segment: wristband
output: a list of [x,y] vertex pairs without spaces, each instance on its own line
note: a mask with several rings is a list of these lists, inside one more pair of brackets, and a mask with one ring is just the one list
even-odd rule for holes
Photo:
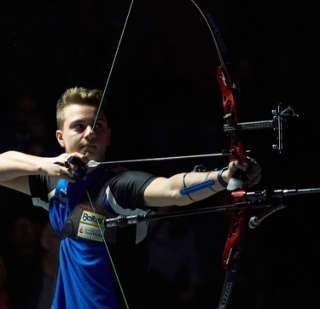
[[224,179],[223,180],[222,173],[227,170],[228,170],[228,167],[225,167],[221,169],[218,173],[217,179],[221,186],[224,186],[222,187],[227,188],[228,184]]

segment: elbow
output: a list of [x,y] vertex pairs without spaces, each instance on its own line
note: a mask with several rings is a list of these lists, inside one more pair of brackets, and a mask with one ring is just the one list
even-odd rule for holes
[[0,154],[0,158],[9,158],[13,156],[16,152],[17,151],[10,150],[5,152],[4,152]]

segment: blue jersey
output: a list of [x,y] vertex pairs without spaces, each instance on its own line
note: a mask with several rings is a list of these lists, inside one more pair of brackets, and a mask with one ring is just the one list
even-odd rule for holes
[[[59,265],[55,295],[52,305],[53,309],[72,308],[99,308],[114,309],[118,308],[113,283],[113,276],[106,248],[104,243],[71,238],[67,237],[61,240],[59,254]],[[88,175],[86,180],[75,183],[69,183],[65,180],[59,180],[57,184],[52,178],[40,176],[30,176],[30,185],[34,204],[43,207],[47,205],[50,222],[54,230],[60,235],[63,226],[76,204],[86,200],[86,189],[93,194],[102,191],[107,195],[103,198],[93,197],[94,203],[104,201],[119,212],[119,208],[125,212],[134,210],[138,205],[143,206],[143,193],[146,187],[155,176],[140,172],[123,172],[118,175],[110,174],[109,178],[101,177],[101,173],[106,173],[105,169],[98,169]],[[97,186],[103,190],[97,191]]]
[[115,309],[117,306],[109,260],[106,253],[106,249],[103,244],[94,244],[69,238],[66,238],[61,241],[59,255],[59,268],[57,276],[57,280],[54,300],[51,308],[59,309],[64,308],[106,308]]

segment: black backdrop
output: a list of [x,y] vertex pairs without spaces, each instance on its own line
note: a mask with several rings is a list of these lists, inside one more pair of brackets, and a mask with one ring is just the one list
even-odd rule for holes
[[[107,92],[109,117],[113,132],[112,157],[119,159],[138,158],[151,156],[182,155],[219,151],[224,144],[221,129],[221,101],[215,78],[217,56],[207,30],[196,11],[188,1],[138,1],[134,6]],[[262,2],[248,1],[221,3],[198,1],[199,5],[211,14],[221,32],[236,79],[240,81],[241,99],[237,104],[241,121],[270,119],[272,109],[278,101],[291,105],[301,117],[288,124],[285,131],[285,151],[281,157],[271,151],[272,132],[257,132],[244,137],[245,145],[263,166],[263,179],[259,187],[282,188],[316,187],[319,168],[316,162],[318,150],[317,110],[312,83],[315,63],[312,51],[314,27],[310,21],[312,9],[300,0]],[[1,13],[2,43],[1,67],[2,71],[1,112],[2,151],[13,149],[27,150],[33,135],[23,134],[26,116],[33,125],[38,117],[45,122],[45,138],[38,138],[45,146],[46,154],[53,155],[59,152],[54,137],[55,124],[54,120],[55,102],[64,89],[73,86],[104,87],[129,3],[125,1],[69,1],[65,3],[19,3],[12,0]],[[235,293],[234,308],[241,304],[254,308],[281,307],[285,306],[298,307],[316,297],[318,290],[316,265],[319,252],[317,244],[318,196],[290,199],[289,208],[269,219],[257,230],[247,232],[239,286]],[[164,165],[133,166],[167,176],[182,170],[190,170],[196,162],[190,161]],[[21,114],[20,104],[26,96],[31,102],[31,114]],[[200,235],[210,235],[210,222],[206,222]],[[210,168],[225,163],[208,160],[203,162]],[[9,200],[15,195],[2,189],[1,193]],[[206,238],[202,246],[211,240]]]

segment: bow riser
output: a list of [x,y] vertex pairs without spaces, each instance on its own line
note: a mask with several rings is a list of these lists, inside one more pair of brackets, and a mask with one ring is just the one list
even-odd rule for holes
[[[233,253],[235,259],[239,257],[239,250],[235,250],[243,228],[245,219],[245,210],[238,211],[232,212],[230,218],[230,222],[227,240],[225,246],[222,257],[222,260],[224,268],[227,269],[230,259]],[[236,125],[238,121],[238,116],[235,107],[235,101],[234,97],[233,92],[230,86],[231,82],[226,79],[222,66],[219,66],[217,72],[217,78],[218,82],[222,95],[222,101],[224,113],[224,118],[226,122],[230,125]],[[230,134],[230,145],[229,152],[232,154],[228,157],[230,161],[236,160],[240,160],[244,158],[243,144],[236,133]],[[239,198],[233,197],[234,201],[239,202]]]

